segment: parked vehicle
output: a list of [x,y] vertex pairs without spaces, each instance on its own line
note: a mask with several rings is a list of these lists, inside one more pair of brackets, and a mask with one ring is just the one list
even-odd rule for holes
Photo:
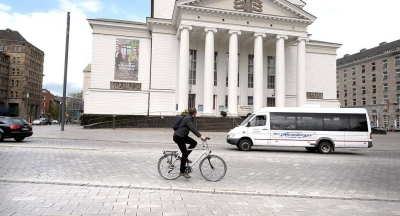
[[51,123],[56,124],[60,123],[58,121],[58,120],[53,119],[52,118]]
[[387,134],[387,130],[385,128],[379,127],[373,127],[372,129],[372,133],[375,134]]
[[236,145],[240,150],[247,151],[256,145],[265,146],[298,147],[304,147],[309,151],[313,152],[317,151],[325,154],[333,152],[337,148],[370,148],[373,146],[372,141],[372,136],[369,118],[366,109],[358,108],[293,108],[267,107],[257,111],[244,120],[241,125],[231,130],[226,137],[229,144]]
[[45,125],[51,125],[52,123],[50,119],[42,118],[41,118],[44,122]]
[[10,139],[12,138],[19,142],[23,140],[27,137],[32,136],[33,132],[32,133],[32,128],[29,124],[29,123],[22,119],[17,117],[8,117],[0,116],[0,142],[1,142],[5,139]]
[[44,125],[45,124],[44,120],[40,119],[37,119],[32,121],[32,125]]

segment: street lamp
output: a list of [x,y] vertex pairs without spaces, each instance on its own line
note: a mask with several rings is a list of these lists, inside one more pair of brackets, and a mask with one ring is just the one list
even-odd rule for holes
[[29,121],[28,108],[29,104],[28,106],[29,102],[29,92],[27,92],[26,98],[27,96],[26,107],[26,116],[28,123]]

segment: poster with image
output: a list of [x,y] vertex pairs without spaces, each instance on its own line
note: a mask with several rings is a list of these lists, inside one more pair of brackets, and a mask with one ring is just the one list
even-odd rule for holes
[[138,81],[138,74],[139,52],[139,40],[128,39],[120,38],[116,38],[115,55],[115,63],[114,80],[127,80]]

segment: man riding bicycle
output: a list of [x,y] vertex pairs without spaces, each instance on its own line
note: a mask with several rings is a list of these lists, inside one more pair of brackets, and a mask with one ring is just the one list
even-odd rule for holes
[[191,178],[191,176],[185,173],[186,163],[191,163],[193,162],[188,159],[189,154],[193,151],[191,150],[187,150],[186,144],[190,144],[189,149],[193,149],[197,146],[197,142],[195,140],[188,136],[189,132],[189,130],[199,138],[203,141],[205,141],[205,137],[204,137],[198,132],[193,123],[194,119],[195,118],[197,114],[197,110],[195,108],[191,108],[190,110],[189,108],[189,114],[184,117],[181,122],[178,129],[174,132],[173,139],[175,143],[177,143],[178,146],[182,153],[182,158],[180,168],[180,176],[184,176],[186,178]]

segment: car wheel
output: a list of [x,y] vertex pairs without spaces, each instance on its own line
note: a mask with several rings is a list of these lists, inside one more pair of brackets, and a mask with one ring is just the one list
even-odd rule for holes
[[243,151],[247,151],[251,150],[252,144],[250,140],[248,139],[244,139],[240,141],[238,145],[239,149]]
[[18,137],[14,138],[16,140],[14,141],[20,142],[24,140],[26,138],[24,137]]
[[327,154],[331,153],[333,149],[332,150],[332,145],[328,142],[322,142],[318,145],[318,149],[319,153],[323,154]]
[[1,131],[0,133],[0,142],[3,142],[4,138],[4,135]]

